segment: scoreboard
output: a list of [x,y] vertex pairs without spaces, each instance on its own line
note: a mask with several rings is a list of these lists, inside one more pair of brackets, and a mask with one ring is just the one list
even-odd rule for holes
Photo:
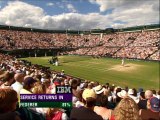
[[57,108],[71,108],[72,106],[72,91],[70,86],[56,86],[56,94],[20,94],[20,102],[19,106],[22,107],[44,107],[48,108],[46,107]]

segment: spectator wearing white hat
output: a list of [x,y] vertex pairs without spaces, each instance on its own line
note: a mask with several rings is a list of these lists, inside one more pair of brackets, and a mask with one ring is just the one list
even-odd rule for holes
[[101,85],[99,85],[93,88],[93,89],[95,92],[97,96],[96,103],[97,106],[101,105],[100,104],[100,100],[102,95],[104,95],[105,88]]
[[121,90],[121,91],[117,93],[117,96],[123,99],[125,97],[128,95],[126,91],[125,90]]
[[128,92],[128,96],[131,97],[137,104],[139,101],[139,97],[138,99],[137,95],[134,94],[134,90],[133,89],[129,89]]

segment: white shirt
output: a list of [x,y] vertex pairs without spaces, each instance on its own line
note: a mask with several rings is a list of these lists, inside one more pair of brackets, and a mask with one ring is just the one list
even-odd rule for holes
[[20,94],[20,90],[23,89],[23,86],[20,82],[16,81],[15,83],[11,85],[12,88],[19,94]]

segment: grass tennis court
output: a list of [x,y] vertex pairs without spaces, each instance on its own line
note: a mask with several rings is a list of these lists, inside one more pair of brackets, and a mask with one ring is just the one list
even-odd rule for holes
[[58,58],[61,65],[57,66],[56,66],[49,64],[48,60],[52,58],[50,57],[38,57],[22,58],[24,59],[32,62],[32,64],[37,64],[49,67],[57,71],[65,70],[65,73],[73,76],[92,81],[98,81],[101,83],[108,83],[118,85],[122,87],[128,86],[131,88],[137,88],[142,87],[145,89],[154,89],[158,90],[160,81],[159,78],[159,62],[143,61],[125,60],[125,66],[121,66],[121,60],[119,59],[104,58],[96,59],[91,57],[85,56],[59,56]]

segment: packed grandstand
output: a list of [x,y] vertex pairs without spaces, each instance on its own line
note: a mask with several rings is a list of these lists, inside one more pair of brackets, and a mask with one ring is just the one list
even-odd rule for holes
[[[133,31],[125,31],[121,32],[120,30],[115,32],[112,32],[108,34],[104,33],[93,33],[91,32],[87,34],[81,33],[73,34],[65,31],[61,33],[44,33],[47,31],[41,32],[37,32],[33,29],[31,28],[29,32],[28,29],[23,29],[23,31],[19,30],[13,29],[9,26],[5,26],[0,29],[0,46],[1,50],[7,50],[28,49],[61,49],[65,48],[65,50],[60,54],[69,54],[82,55],[99,56],[104,57],[106,56],[115,58],[119,57],[120,58],[126,57],[125,58],[137,59],[156,60],[160,60],[159,53],[159,47],[160,33],[159,35],[160,30],[159,28],[149,29],[141,29]],[[68,52],[67,49],[72,49]]]
[[[14,56],[6,54],[12,51],[22,51],[28,49],[32,51],[37,50],[49,50],[56,49],[61,54],[84,55],[106,57],[136,59],[154,60],[159,61],[160,59],[159,54],[160,28],[152,29],[145,29],[133,31],[116,31],[112,33],[93,33],[87,34],[83,33],[77,34],[72,34],[68,32],[61,33],[43,32],[38,32],[33,29],[17,30],[5,25],[5,28],[0,28],[0,51],[3,53],[0,53],[0,90],[1,88],[0,97],[0,119],[7,120],[13,119],[13,117],[23,120],[65,120],[69,119],[74,120],[85,120],[92,119],[102,120],[100,119],[109,120],[128,120],[132,118],[133,120],[150,119],[158,120],[160,117],[160,91],[152,90],[145,90],[142,88],[138,89],[125,87],[124,89],[118,85],[112,85],[108,83],[102,85],[98,82],[96,82],[78,79],[64,74],[64,72],[58,73],[42,66],[34,65],[18,59]],[[16,105],[19,100],[16,98],[21,94],[53,94],[53,90],[57,85],[68,86],[68,85],[72,87],[73,98],[72,102],[74,106],[72,110],[57,108],[22,108]]]

